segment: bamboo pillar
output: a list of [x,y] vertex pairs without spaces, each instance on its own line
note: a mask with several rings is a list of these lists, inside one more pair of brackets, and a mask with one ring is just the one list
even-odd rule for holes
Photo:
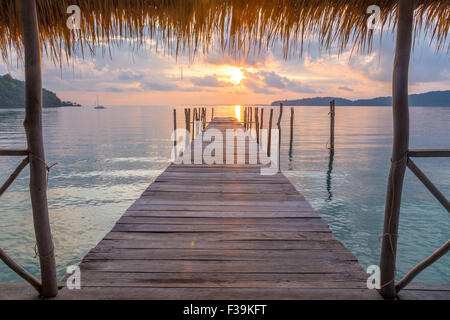
[[42,129],[42,86],[41,63],[40,46],[38,26],[36,4],[35,0],[20,0],[18,3],[21,17],[24,47],[25,73],[26,109],[24,125],[26,133],[30,159],[30,191],[33,214],[33,218],[37,247],[39,256],[42,282],[41,295],[45,297],[53,297],[57,295],[58,291],[54,250],[48,213],[47,192],[47,174],[45,160],[44,143]]
[[396,256],[399,218],[402,190],[407,158],[407,153],[409,145],[409,118],[408,95],[408,77],[412,38],[414,5],[414,1],[408,0],[399,0],[396,46],[393,73],[393,118],[394,134],[392,159],[387,190],[385,213],[380,263],[381,277],[381,294],[386,298],[394,299],[396,295],[395,282]]

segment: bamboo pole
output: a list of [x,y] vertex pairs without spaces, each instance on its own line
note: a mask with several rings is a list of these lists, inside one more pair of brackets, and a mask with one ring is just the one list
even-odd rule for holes
[[256,136],[257,141],[258,147],[260,142],[259,135],[259,110],[257,107],[255,110],[255,120]]
[[393,73],[393,83],[392,87],[393,95],[393,120],[394,133],[392,157],[392,162],[390,170],[387,191],[380,263],[381,277],[381,287],[380,292],[385,298],[394,299],[396,295],[395,284],[396,257],[398,229],[402,189],[406,166],[407,154],[409,143],[409,118],[408,95],[408,77],[412,38],[414,6],[414,1],[408,0],[399,0],[396,45]]
[[195,138],[195,129],[196,121],[197,115],[196,117],[197,109],[195,108],[193,108],[193,113],[192,130],[192,140],[196,139]]
[[408,167],[425,186],[445,208],[450,214],[450,204],[448,200],[446,198],[437,188],[428,178],[415,164],[411,159],[408,159],[407,164]]
[[268,131],[269,129],[268,136],[268,147],[267,152],[269,158],[271,155],[271,143],[272,129],[273,113],[273,109],[270,110],[269,126]]
[[29,283],[39,292],[41,291],[42,286],[41,282],[27,271],[20,265],[15,262],[12,258],[8,256],[4,250],[0,248],[0,259],[12,270],[23,279]]
[[294,107],[291,107],[290,127],[290,140],[289,157],[291,161],[292,159],[293,149],[293,145],[294,127]]
[[332,100],[330,103],[330,154],[334,155],[335,143],[335,100]]
[[173,112],[174,129],[174,137],[175,135],[174,143],[174,145],[175,149],[177,145],[177,141],[176,134],[175,134],[177,129],[177,122],[176,117],[177,119],[176,113],[176,109],[174,109]]
[[254,108],[250,107],[249,112],[249,128],[251,131],[252,127],[252,121],[253,113],[253,109]]
[[435,157],[450,157],[450,150],[447,150],[443,149],[441,150],[409,150],[408,152],[408,156],[411,157],[418,157],[422,158]]
[[448,241],[427,258],[418,264],[412,269],[397,283],[395,287],[397,293],[404,288],[422,271],[431,265],[447,253],[450,249],[450,239]]
[[214,108],[212,108],[211,121],[213,121],[214,117]]
[[243,122],[245,130],[247,129],[247,107],[244,107],[244,119],[243,117],[244,121]]
[[27,157],[22,161],[16,169],[7,180],[0,189],[0,198],[3,194],[15,180],[22,171],[29,163],[29,158]]
[[279,116],[277,123],[277,125],[279,133],[279,137],[278,152],[278,169],[280,173],[281,171],[281,138],[282,140],[281,131],[281,123],[283,112],[283,105],[284,104],[280,103],[280,107]]
[[8,150],[4,149],[0,149],[0,156],[28,156],[28,150],[10,149]]
[[263,128],[264,118],[264,108],[261,108],[261,118],[259,132],[260,132],[260,136],[259,138],[261,142],[262,139],[261,132]]
[[36,240],[40,263],[42,283],[41,295],[45,297],[53,297],[57,295],[58,289],[54,251],[54,245],[52,239],[48,210],[47,197],[47,176],[42,128],[42,86],[41,63],[40,46],[37,15],[36,4],[35,0],[19,0],[18,3],[21,17],[24,47],[25,73],[26,109],[24,125],[27,137],[28,147],[30,154],[30,190],[33,213],[33,217]]

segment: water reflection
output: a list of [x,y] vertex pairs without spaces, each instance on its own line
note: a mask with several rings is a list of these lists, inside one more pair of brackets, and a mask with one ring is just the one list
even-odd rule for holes
[[[67,108],[44,111],[44,131],[48,163],[60,163],[52,170],[49,180],[49,205],[59,276],[63,275],[67,265],[76,264],[111,228],[120,216],[170,162],[171,144],[170,137],[173,126],[173,108],[155,107],[112,107],[100,112],[86,108]],[[363,267],[378,263],[380,251],[378,237],[382,229],[385,192],[392,140],[392,114],[390,108],[340,108],[336,124],[336,135],[339,139],[338,158],[335,162],[326,147],[329,136],[329,107],[295,107],[294,124],[291,131],[289,112],[285,112],[282,119],[281,168],[296,187],[328,223],[336,236],[355,254]],[[398,274],[402,275],[415,264],[450,238],[450,219],[444,210],[412,174],[407,171],[402,207],[398,256]],[[34,258],[34,235],[32,224],[28,186],[28,172],[24,171],[9,191],[3,195],[0,204],[0,245],[31,272],[39,276],[38,260]],[[448,137],[450,113],[448,108],[411,108],[411,148],[450,148]],[[0,143],[2,148],[19,148],[25,145],[23,122],[24,110],[0,110]],[[445,195],[450,193],[450,163],[439,159],[427,159],[419,164]],[[443,257],[418,277],[418,281],[426,283],[449,283],[450,255]],[[244,106],[214,106],[215,117],[242,117]],[[0,182],[17,167],[17,159],[3,158],[0,162]],[[16,276],[0,263],[0,281],[19,281]],[[261,128],[268,128],[270,107],[265,106],[267,116],[263,117],[264,106],[261,106]],[[177,128],[186,127],[185,117],[178,116]],[[184,107],[177,107],[177,115],[183,114]]]

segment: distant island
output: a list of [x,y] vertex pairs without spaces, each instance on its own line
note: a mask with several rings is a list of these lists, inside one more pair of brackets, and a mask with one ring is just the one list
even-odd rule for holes
[[[6,74],[0,77],[0,108],[25,108],[25,82],[18,80],[12,78],[10,74]],[[68,101],[62,101],[58,98],[56,94],[48,90],[43,89],[43,107],[47,108],[68,107],[77,107],[81,106],[81,105]]]
[[[314,98],[309,98],[294,100],[290,100],[276,101],[271,104],[272,106],[276,106],[282,103],[286,106],[329,106],[331,100],[335,100],[337,106],[392,106],[392,97],[379,97],[371,99],[366,99],[352,100],[336,97],[316,97]],[[450,90],[445,91],[435,91],[419,94],[409,95],[409,105],[412,106],[437,107],[450,107]]]

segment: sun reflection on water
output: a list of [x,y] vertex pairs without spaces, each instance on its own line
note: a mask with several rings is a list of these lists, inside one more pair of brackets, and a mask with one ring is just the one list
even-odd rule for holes
[[235,107],[235,116],[240,123],[241,121],[241,107],[242,106],[238,105],[236,106]]

